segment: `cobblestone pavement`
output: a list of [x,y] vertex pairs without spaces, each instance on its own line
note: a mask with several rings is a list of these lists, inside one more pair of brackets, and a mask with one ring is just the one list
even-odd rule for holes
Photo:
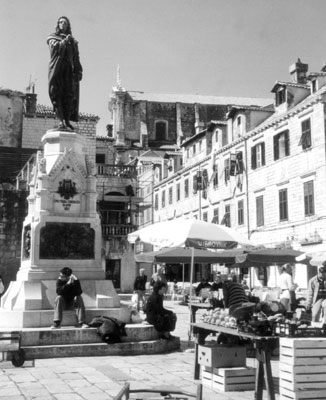
[[[141,388],[150,388],[160,385],[172,385],[190,392],[196,392],[196,383],[193,378],[194,358],[194,346],[193,341],[188,341],[189,313],[188,307],[180,305],[178,302],[166,301],[164,307],[172,309],[176,312],[178,317],[177,326],[173,334],[181,338],[181,350],[173,353],[158,355],[91,357],[78,357],[35,360],[34,367],[32,362],[26,361],[22,368],[15,368],[8,362],[0,362],[0,399],[7,400],[53,400],[97,400],[112,399],[119,391],[125,382],[129,382],[132,389]],[[254,391],[228,392],[213,391],[203,386],[203,400],[251,400],[255,398]],[[275,386],[278,392],[278,360],[272,360],[272,367]],[[247,366],[255,366],[255,359],[247,358]],[[262,398],[267,399],[267,394],[265,390]],[[277,392],[276,400],[280,399]]]

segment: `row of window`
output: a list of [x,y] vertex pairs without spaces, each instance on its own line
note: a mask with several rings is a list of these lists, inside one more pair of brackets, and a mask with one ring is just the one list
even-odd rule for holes
[[[308,181],[303,184],[304,198],[304,216],[307,217],[311,216],[315,214],[314,195],[314,186],[313,181]],[[280,189],[279,192],[279,221],[288,221],[288,189]],[[256,215],[257,227],[264,225],[264,197],[259,195],[256,199]]]
[[[311,216],[315,214],[314,197],[314,186],[313,181],[308,181],[303,184],[304,196],[304,216],[307,217]],[[288,189],[280,189],[279,192],[279,221],[288,221]],[[256,222],[257,228],[264,225],[264,195],[256,197]],[[219,209],[214,209],[214,213],[213,222],[219,224],[225,225],[231,227],[230,205],[226,205],[224,215],[221,221],[219,221]],[[239,199],[237,206],[237,225],[244,225],[244,201]]]
[[[307,217],[311,216],[315,214],[314,197],[314,186],[313,181],[308,181],[303,184],[304,198],[304,216]],[[279,200],[279,221],[287,221],[289,216],[288,213],[288,189],[281,189],[278,194]],[[257,227],[264,226],[264,195],[256,197],[256,223]],[[244,225],[244,205],[243,200],[238,201],[237,217],[237,221],[238,225]],[[231,227],[230,220],[230,210],[226,206],[224,217],[220,224],[224,224]]]
[[[315,214],[314,197],[314,186],[313,181],[308,181],[303,184],[304,198],[304,216],[307,217]],[[220,222],[219,215],[219,209],[215,208],[213,211],[213,217],[212,221],[208,221],[208,211],[203,211],[203,220],[206,221],[231,227],[231,210],[230,205],[226,204],[223,217]],[[279,221],[288,221],[288,189],[281,189],[279,192]],[[256,197],[256,227],[264,226],[264,196],[262,195]],[[237,203],[237,226],[244,225],[244,200],[239,200]],[[172,203],[172,186],[169,191],[169,201],[171,197],[171,205]],[[158,200],[158,196],[155,200],[155,207]]]

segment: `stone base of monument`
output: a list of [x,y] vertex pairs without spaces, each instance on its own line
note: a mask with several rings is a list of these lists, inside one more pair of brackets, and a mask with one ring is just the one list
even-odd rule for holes
[[[44,280],[42,281],[11,281],[8,289],[1,299],[0,318],[0,328],[12,329],[48,327],[52,325],[54,314],[53,306],[56,295],[56,280]],[[130,322],[130,309],[121,306],[119,297],[113,287],[112,281],[106,280],[89,280],[82,282],[83,293],[82,295],[86,310],[86,322],[90,322],[93,317],[102,315],[114,317],[126,323]],[[72,325],[76,324],[75,314],[73,310],[68,312],[64,312],[63,326]]]
[[178,350],[180,347],[180,341],[179,337],[173,337],[169,340],[160,339],[158,333],[152,325],[136,324],[127,324],[125,329],[128,336],[122,337],[120,343],[107,344],[103,342],[97,332],[97,328],[88,328],[62,327],[61,329],[39,328],[25,328],[20,331],[21,337],[21,347],[24,351],[26,360],[31,360],[49,358],[74,357],[91,356],[126,355],[156,354]]

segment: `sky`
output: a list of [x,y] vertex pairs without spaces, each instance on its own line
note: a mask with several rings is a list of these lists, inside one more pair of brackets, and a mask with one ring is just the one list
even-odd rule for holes
[[97,115],[100,119],[97,128],[97,134],[106,135],[105,126],[111,122],[107,104],[117,80],[117,70],[119,64],[121,84],[127,90],[160,93],[195,94],[205,95],[273,98],[271,90],[276,81],[290,81],[289,66],[299,58],[309,65],[309,72],[319,72],[326,60],[325,31],[326,0],[89,0],[0,0],[0,41],[1,45],[0,70],[0,87],[25,92],[31,77],[35,84],[38,103],[51,106],[47,88],[49,52],[46,42],[47,35],[53,33],[58,18],[64,15],[70,19],[73,35],[79,42],[80,59],[84,70],[80,96],[80,111]]

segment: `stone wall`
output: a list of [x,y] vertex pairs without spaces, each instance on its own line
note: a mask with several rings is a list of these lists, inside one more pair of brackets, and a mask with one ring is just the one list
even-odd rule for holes
[[[37,117],[24,117],[23,125],[22,148],[29,149],[35,149],[35,152],[40,148],[41,144],[41,139],[48,129],[53,129],[56,124],[55,118],[51,117]],[[96,135],[96,130],[97,118],[96,117],[92,118],[83,118],[78,122],[77,127],[80,134],[87,137],[87,149],[85,149],[92,162],[95,162],[95,157],[96,143],[94,139]]]
[[21,246],[22,225],[27,212],[27,203],[26,199],[29,192],[25,191],[7,190],[0,188],[0,272],[7,288],[10,282],[16,280],[16,275],[20,266]]

